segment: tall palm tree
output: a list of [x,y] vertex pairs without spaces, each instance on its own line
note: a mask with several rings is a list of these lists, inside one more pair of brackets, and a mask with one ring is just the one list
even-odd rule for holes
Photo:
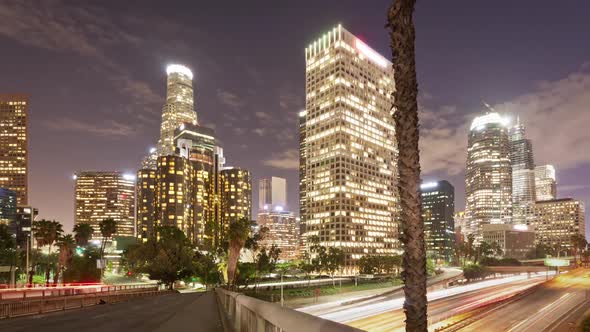
[[56,245],[59,249],[58,267],[55,274],[54,281],[54,285],[57,285],[60,274],[69,264],[74,251],[76,247],[76,241],[72,235],[68,234],[60,237],[57,241]]
[[585,247],[589,244],[588,243],[584,235],[580,234],[574,234],[576,235],[572,235],[570,240],[573,248],[574,259],[576,268],[578,265],[578,257],[580,256],[581,259],[581,252],[587,248]]
[[89,224],[83,223],[79,223],[74,226],[73,230],[76,243],[79,246],[86,246],[91,238],[94,231],[93,227]]
[[228,280],[228,284],[233,287],[235,280],[235,276],[237,265],[239,258],[241,249],[243,248],[249,235],[250,231],[250,221],[246,218],[242,218],[234,222],[230,223],[228,230],[228,237],[229,241],[228,256],[227,268]]
[[[62,224],[54,220],[51,221],[43,219],[33,223],[33,232],[35,239],[37,243],[37,249],[40,250],[43,246],[48,246],[48,258],[51,254],[51,250],[54,243],[56,242],[63,232],[63,228]],[[50,272],[51,268],[51,264],[47,264],[45,276],[46,280],[46,286],[49,286]],[[32,274],[30,277],[30,282],[32,282]]]
[[117,224],[115,220],[111,218],[109,218],[102,220],[99,224],[99,228],[102,236],[102,240],[100,249],[101,261],[105,262],[104,261],[104,254],[106,247],[107,242],[117,231]]
[[404,292],[405,296],[404,309],[406,316],[406,331],[427,331],[426,266],[426,258],[424,234],[424,227],[421,214],[421,198],[419,190],[420,180],[419,141],[418,111],[417,100],[418,91],[415,61],[415,31],[413,21],[413,14],[416,0],[395,0],[389,9],[387,26],[390,33],[390,44],[392,51],[395,87],[393,94],[393,107],[395,123],[395,132],[399,151],[398,162],[399,179],[398,186],[401,205],[401,232],[400,239],[404,247],[402,277],[404,281]]

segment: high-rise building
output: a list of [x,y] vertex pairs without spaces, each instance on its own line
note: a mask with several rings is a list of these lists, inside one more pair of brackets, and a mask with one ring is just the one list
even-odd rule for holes
[[535,247],[535,233],[533,227],[522,224],[518,224],[514,225],[510,224],[484,224],[482,228],[483,241],[491,244],[495,242],[499,245],[503,252],[502,256],[507,258],[524,259]]
[[535,167],[535,180],[536,200],[539,201],[553,200],[557,199],[556,171],[554,165],[544,165]]
[[259,179],[259,210],[286,210],[287,198],[287,194],[286,179],[277,177],[270,177],[272,178]]
[[286,261],[292,260],[296,258],[298,250],[299,233],[297,227],[296,218],[292,212],[269,210],[265,210],[258,213],[257,224],[260,228],[264,227],[268,228],[268,232],[262,241],[260,241],[260,245],[269,249],[273,244],[281,250],[279,258]]
[[305,126],[306,120],[306,111],[304,110],[299,112],[299,125],[298,123],[299,131],[299,230],[300,248],[303,248],[306,244],[305,237],[302,235],[305,234],[305,217],[307,216],[306,207],[306,147],[305,149],[306,143]]
[[15,94],[0,94],[0,124],[1,128],[0,139],[0,188],[4,188],[12,190],[16,192],[18,205],[28,205],[28,199],[28,111],[29,105],[28,96]]
[[38,209],[30,206],[18,206],[16,212],[16,242],[18,247],[22,248],[26,248],[27,240],[29,240],[29,246],[32,247],[31,234],[32,224],[36,219],[38,215]]
[[424,183],[421,186],[422,208],[422,215],[424,223],[426,248],[429,255],[449,261],[452,259],[455,239],[454,234],[454,187],[447,181],[443,181]]
[[454,228],[455,240],[455,244],[462,243],[465,239],[466,235],[466,231],[468,223],[467,224],[467,219],[465,216],[465,212],[463,211],[459,211],[455,213],[454,218]]
[[389,61],[345,29],[339,24],[305,49],[306,71],[306,104],[301,131],[304,138],[300,143],[305,162],[301,170],[305,172],[303,179],[305,196],[302,209],[306,237],[318,236],[322,245],[342,248],[345,252],[346,272],[355,271],[356,261],[364,255],[382,255],[397,252],[399,248],[397,216],[399,209],[397,189],[397,157],[398,153],[391,107],[392,103],[391,94],[394,88],[392,65]]
[[570,198],[556,199],[536,202],[534,210],[534,218],[530,223],[535,229],[536,239],[537,243],[543,244],[553,248],[559,247],[565,251],[567,250],[571,253],[572,246],[571,239],[572,236],[578,234],[585,236],[585,210],[584,203]]
[[467,234],[474,234],[478,243],[482,240],[482,224],[510,224],[512,220],[512,169],[510,155],[510,140],[508,134],[508,121],[497,113],[491,110],[484,115],[476,117],[471,124],[468,140],[468,148],[466,168],[466,216],[468,221]]
[[156,170],[147,168],[137,170],[136,195],[136,212],[137,234],[138,239],[142,242],[145,242],[154,235],[156,195]]
[[190,69],[182,65],[176,64],[172,64],[167,67],[167,93],[166,102],[163,108],[160,138],[158,144],[158,156],[173,155],[175,150],[174,137],[174,132],[182,123],[190,123],[197,124],[197,114],[194,109],[194,100],[192,80],[193,74]]
[[125,174],[118,171],[80,171],[75,174],[75,224],[82,223],[90,224],[94,230],[92,237],[93,241],[102,239],[99,227],[99,223],[103,220],[110,218],[114,219],[117,225],[117,231],[115,236],[130,237],[135,236],[135,175]]
[[0,225],[6,225],[10,234],[15,235],[17,231],[16,223],[17,205],[17,195],[15,191],[3,188],[0,188]]
[[141,169],[148,169],[155,170],[157,166],[157,156],[158,158],[157,148],[151,148],[148,155],[142,160],[141,165]]
[[510,153],[512,168],[512,180],[513,224],[526,224],[528,219],[532,218],[532,211],[535,201],[535,169],[532,144],[531,140],[526,138],[524,125],[518,120],[515,126],[510,129]]
[[175,226],[184,232],[188,239],[194,241],[195,237],[194,220],[194,200],[192,180],[194,177],[194,169],[192,163],[187,159],[179,156],[170,155],[159,157],[156,173],[155,210],[155,215],[154,226]]
[[229,224],[243,218],[250,220],[252,219],[252,186],[251,175],[249,171],[238,167],[225,167],[220,171],[221,181],[221,222],[219,226],[222,232],[228,228]]

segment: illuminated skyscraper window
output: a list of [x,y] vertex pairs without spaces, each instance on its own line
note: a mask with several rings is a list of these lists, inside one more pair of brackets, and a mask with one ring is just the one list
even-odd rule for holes
[[29,103],[27,95],[16,95],[0,94],[0,188],[10,189],[16,192],[18,205],[23,206],[28,204],[28,113]]

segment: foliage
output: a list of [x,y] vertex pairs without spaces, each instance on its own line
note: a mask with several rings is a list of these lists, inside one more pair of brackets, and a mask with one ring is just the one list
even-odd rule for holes
[[115,220],[111,218],[108,218],[101,221],[100,221],[99,225],[99,229],[102,236],[102,240],[100,250],[101,255],[101,259],[104,259],[104,253],[106,248],[106,244],[109,238],[111,238],[117,231],[117,224]]
[[11,236],[8,230],[8,226],[4,224],[0,224],[0,265],[12,265],[15,263],[16,247],[16,243],[14,237]]
[[529,259],[543,259],[550,255],[552,250],[550,246],[541,243],[537,243],[539,244],[536,244],[534,249],[527,253],[526,258]]
[[430,276],[432,276],[436,274],[436,269],[434,261],[432,258],[428,258],[426,261],[426,266],[427,274]]
[[251,222],[246,218],[242,218],[234,222],[230,223],[228,231],[229,246],[228,251],[227,271],[228,275],[228,283],[230,286],[235,284],[235,278],[237,265],[239,258],[240,253],[246,242],[249,236],[250,232],[250,226]]
[[255,263],[249,262],[243,263],[239,262],[237,269],[238,270],[236,278],[236,285],[246,287],[256,280],[257,276],[257,269]]
[[100,253],[96,248],[90,247],[80,251],[81,254],[76,254],[72,255],[70,263],[68,267],[63,273],[63,277],[64,283],[80,282],[81,283],[93,283],[100,282],[101,278],[101,271],[97,267],[97,260],[101,258]]
[[390,274],[397,273],[401,267],[401,255],[366,255],[359,259],[359,265],[360,273],[365,274]]
[[463,268],[463,273],[466,279],[469,281],[477,279],[482,279],[486,277],[488,275],[489,271],[484,267],[480,265],[476,264],[470,264],[464,267]]
[[481,258],[480,264],[484,266],[521,266],[522,264],[520,261],[514,258],[505,258],[499,259],[492,257],[486,257],[482,259]]
[[85,223],[79,223],[74,226],[73,231],[75,234],[75,240],[78,246],[86,246],[91,238],[94,231],[93,227],[89,224]]
[[200,281],[203,284],[208,288],[215,285],[222,283],[222,277],[217,265],[214,255],[210,254],[203,254],[199,252],[196,252],[193,258],[193,262],[194,274]]
[[[51,221],[43,219],[38,221],[34,221],[32,226],[35,239],[37,242],[37,248],[40,248],[44,246],[48,246],[48,256],[51,256],[51,250],[52,246],[59,238],[63,233],[63,228],[62,224],[54,220]],[[50,271],[54,266],[48,262],[45,265],[45,269],[46,285],[49,287]]]
[[69,235],[62,236],[58,239],[56,244],[59,249],[58,264],[54,277],[54,285],[57,285],[61,271],[65,269],[70,266],[72,256],[76,247],[76,242],[74,238],[71,234],[67,234]]
[[151,238],[145,243],[130,247],[126,255],[129,266],[136,270],[131,273],[145,273],[149,275],[150,279],[158,280],[172,289],[175,281],[183,279],[192,275],[193,271],[192,263],[194,255],[193,248],[183,232],[177,228],[172,226],[161,226],[155,231],[159,235],[159,239]]

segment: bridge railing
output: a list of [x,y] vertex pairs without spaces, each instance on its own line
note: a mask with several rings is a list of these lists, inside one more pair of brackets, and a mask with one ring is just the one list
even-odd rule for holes
[[152,284],[133,284],[115,285],[93,284],[70,285],[51,287],[16,288],[8,289],[0,289],[0,302],[8,300],[23,300],[35,298],[44,298],[56,296],[70,296],[88,294],[110,292],[129,291],[133,291],[137,290],[144,291],[158,290],[158,285]]
[[334,332],[361,332],[362,330],[324,319],[288,308],[281,307],[280,305],[267,302],[226,290],[218,287],[215,291],[220,305],[228,321],[235,332],[269,332],[292,331],[311,331]]

